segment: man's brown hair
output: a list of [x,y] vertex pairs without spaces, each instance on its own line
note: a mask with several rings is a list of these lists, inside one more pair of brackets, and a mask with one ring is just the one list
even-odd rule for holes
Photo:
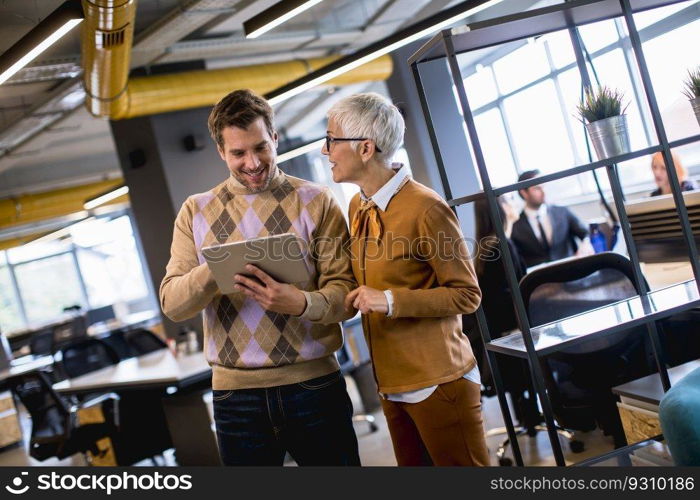
[[261,116],[271,137],[274,133],[274,125],[273,110],[265,99],[247,89],[232,91],[220,100],[213,108],[208,119],[208,126],[211,137],[220,148],[224,147],[222,132],[225,128],[232,126],[245,129]]

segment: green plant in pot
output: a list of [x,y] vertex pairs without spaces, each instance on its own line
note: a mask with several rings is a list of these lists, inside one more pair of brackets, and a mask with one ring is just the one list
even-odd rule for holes
[[685,87],[683,92],[689,99],[699,125],[700,125],[700,65],[694,70],[688,70],[688,77],[685,82]]
[[624,93],[618,90],[609,88],[604,85],[596,89],[585,89],[584,98],[577,108],[581,120],[585,125],[588,133],[597,155],[598,159],[603,159],[624,154],[630,152],[630,146],[627,123],[625,112],[627,106],[623,107]]

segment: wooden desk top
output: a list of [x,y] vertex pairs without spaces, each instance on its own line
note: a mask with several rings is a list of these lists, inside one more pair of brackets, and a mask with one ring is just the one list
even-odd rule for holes
[[202,352],[176,357],[167,349],[163,349],[135,358],[126,359],[115,365],[108,367],[71,379],[56,383],[53,387],[57,392],[74,394],[88,392],[156,388],[202,380],[211,376],[211,369],[206,361]]
[[[617,386],[612,389],[613,393],[622,396],[646,402],[654,405],[658,405],[664,393],[659,374],[657,373]],[[676,383],[693,370],[700,367],[700,360],[694,360],[672,368],[668,370],[670,380],[672,385]]]

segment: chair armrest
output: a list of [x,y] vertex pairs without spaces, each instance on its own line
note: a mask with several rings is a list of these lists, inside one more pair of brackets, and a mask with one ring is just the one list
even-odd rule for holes
[[120,398],[116,393],[105,393],[83,401],[79,404],[79,408],[87,408],[102,404],[111,400],[112,403],[119,402]]
[[[77,413],[78,410],[106,404],[110,407],[113,425],[118,428],[119,426],[119,405],[120,397],[115,393],[105,393],[83,401],[80,403],[71,407],[71,413]],[[108,415],[104,412],[105,420],[108,421]]]

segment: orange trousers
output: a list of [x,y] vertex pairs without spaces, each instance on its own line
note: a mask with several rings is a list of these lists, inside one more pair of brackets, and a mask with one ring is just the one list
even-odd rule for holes
[[451,382],[440,384],[428,398],[418,403],[403,403],[382,399],[383,410],[387,420],[395,455],[399,466],[487,466],[491,464],[486,444],[481,412],[480,388],[476,383],[460,378]]

